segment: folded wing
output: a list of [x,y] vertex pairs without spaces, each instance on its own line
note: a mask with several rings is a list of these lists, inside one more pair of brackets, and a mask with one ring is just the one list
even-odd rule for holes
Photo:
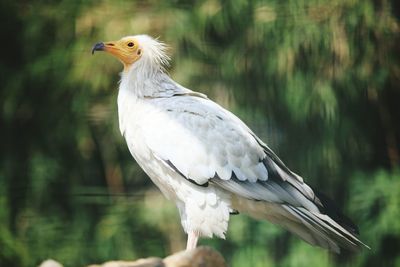
[[305,207],[311,210],[317,210],[315,203],[315,196],[310,187],[303,182],[302,178],[291,172],[273,152],[238,118],[215,103],[205,98],[185,95],[166,98],[155,98],[148,101],[158,109],[157,115],[149,118],[145,128],[146,143],[157,158],[161,159],[183,177],[199,185],[205,185],[210,182],[216,184],[233,193],[249,199],[260,200],[278,203],[287,203],[292,205]]
[[[224,189],[245,202],[241,207],[252,216],[265,218],[286,228],[311,244],[320,246],[338,252],[340,247],[355,249],[364,244],[356,238],[357,229],[346,217],[333,207],[332,202],[320,197],[305,183],[301,177],[294,173],[276,156],[274,152],[253,133],[241,120],[231,113],[205,97],[187,94],[162,98],[149,99],[149,103],[156,108],[155,116],[149,115],[143,130],[146,136],[145,141],[155,157],[162,161],[181,177],[199,186],[207,186],[211,183]],[[257,201],[261,203],[257,208],[252,208]]]

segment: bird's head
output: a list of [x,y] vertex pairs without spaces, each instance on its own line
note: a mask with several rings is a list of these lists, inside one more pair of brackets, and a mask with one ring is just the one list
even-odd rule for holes
[[115,41],[100,42],[95,44],[92,49],[92,55],[96,51],[104,51],[112,55],[118,59],[123,63],[125,71],[129,70],[134,65],[142,65],[142,67],[151,70],[163,69],[163,66],[168,64],[169,58],[166,54],[166,46],[161,42],[146,35],[138,35],[134,36],[130,36],[124,37],[119,40]]

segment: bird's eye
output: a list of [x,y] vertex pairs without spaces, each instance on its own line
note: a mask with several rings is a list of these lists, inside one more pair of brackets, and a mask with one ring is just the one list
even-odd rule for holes
[[129,42],[127,45],[129,46],[127,47],[133,47],[134,45],[134,43],[133,42]]

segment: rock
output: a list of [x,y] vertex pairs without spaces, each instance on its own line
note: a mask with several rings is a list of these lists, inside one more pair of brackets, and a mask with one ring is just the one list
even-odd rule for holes
[[87,267],[163,267],[165,266],[162,260],[163,259],[158,258],[152,257],[153,258],[141,259],[134,261],[112,261],[104,263],[100,265],[90,265]]
[[157,258],[153,258],[141,259],[134,261],[112,261],[104,263],[100,265],[91,265],[87,267],[225,267],[227,266],[225,261],[221,254],[209,247],[202,246],[190,251],[182,251],[169,256],[164,259]]
[[39,267],[63,267],[63,265],[62,265],[58,262],[54,260],[50,259],[49,259],[45,261],[40,264]]

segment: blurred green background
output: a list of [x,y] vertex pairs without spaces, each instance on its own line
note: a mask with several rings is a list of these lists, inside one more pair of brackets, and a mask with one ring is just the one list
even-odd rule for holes
[[167,202],[133,160],[119,132],[117,123],[116,100],[119,76],[122,67],[118,61],[102,54],[91,56],[90,51],[94,42],[118,39],[122,36],[145,33],[157,37],[169,44],[172,61],[168,71],[174,79],[188,88],[208,94],[210,98],[239,115],[295,171],[303,176],[307,182],[329,195],[360,227],[361,239],[373,249],[337,255],[312,247],[278,227],[240,215],[232,217],[227,240],[202,240],[200,244],[213,246],[223,254],[231,266],[400,266],[400,22],[400,4],[397,0],[251,1],[240,0],[228,1],[113,1],[109,0],[51,1],[1,0],[0,125],[0,266],[35,266],[48,257],[70,266],[79,266],[114,259],[133,259],[150,256],[164,256],[185,248],[185,239],[175,207]]

